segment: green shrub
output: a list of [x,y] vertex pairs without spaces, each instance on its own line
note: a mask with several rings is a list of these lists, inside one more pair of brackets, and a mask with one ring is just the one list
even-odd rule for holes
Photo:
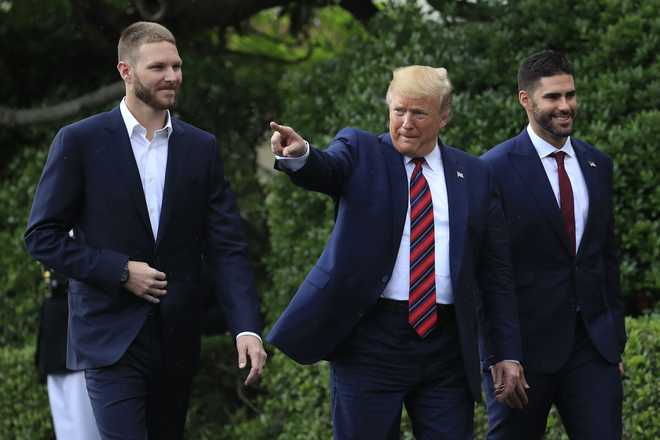
[[0,347],[10,346],[21,347],[33,340],[36,334],[39,305],[44,293],[40,265],[32,260],[26,251],[22,239],[25,228],[33,194],[46,158],[46,150],[26,146],[10,164],[7,173],[0,188],[0,262],[0,320]]
[[0,438],[16,440],[48,440],[53,438],[53,432],[46,386],[38,383],[38,377],[34,362],[34,346],[30,345],[22,348],[8,347],[0,347],[0,369],[2,376],[0,383]]

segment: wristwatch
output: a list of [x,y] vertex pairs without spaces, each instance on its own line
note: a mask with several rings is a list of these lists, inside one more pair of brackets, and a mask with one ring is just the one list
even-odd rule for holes
[[120,282],[122,285],[126,283],[128,281],[129,277],[128,261],[125,265],[122,270],[122,272],[120,278]]

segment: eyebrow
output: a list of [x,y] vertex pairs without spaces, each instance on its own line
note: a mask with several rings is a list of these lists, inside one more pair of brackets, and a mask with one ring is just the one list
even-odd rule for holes
[[567,96],[572,96],[576,95],[576,89],[572,89],[564,93],[560,92],[556,92],[552,91],[545,93],[541,96],[550,98],[551,97],[556,97],[564,95]]

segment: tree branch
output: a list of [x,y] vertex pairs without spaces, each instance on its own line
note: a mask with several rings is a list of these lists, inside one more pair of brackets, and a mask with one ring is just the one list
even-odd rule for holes
[[157,0],[158,8],[153,12],[153,5],[146,3],[154,3],[144,0],[134,0],[135,5],[143,19],[150,21],[159,21],[164,18],[168,12],[169,1],[165,0]]
[[96,90],[69,101],[54,105],[31,109],[14,109],[0,106],[0,125],[9,126],[17,126],[58,121],[77,114],[83,110],[96,107],[114,99],[118,99],[124,94],[125,90],[124,82],[120,81],[110,85],[104,86]]

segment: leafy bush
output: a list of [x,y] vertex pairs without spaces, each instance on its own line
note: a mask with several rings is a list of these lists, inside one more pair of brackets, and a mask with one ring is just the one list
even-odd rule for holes
[[23,149],[9,166],[7,175],[0,190],[0,265],[0,323],[0,347],[10,346],[21,347],[36,336],[38,312],[43,293],[41,271],[40,265],[32,260],[25,250],[22,237],[27,221],[28,212],[37,182],[46,157],[46,150],[28,147]]
[[3,378],[0,382],[0,438],[5,439],[28,440],[48,440],[53,438],[47,393],[45,386],[38,383],[38,375],[34,365],[34,347],[30,345],[22,348],[6,347],[0,347],[0,370]]

